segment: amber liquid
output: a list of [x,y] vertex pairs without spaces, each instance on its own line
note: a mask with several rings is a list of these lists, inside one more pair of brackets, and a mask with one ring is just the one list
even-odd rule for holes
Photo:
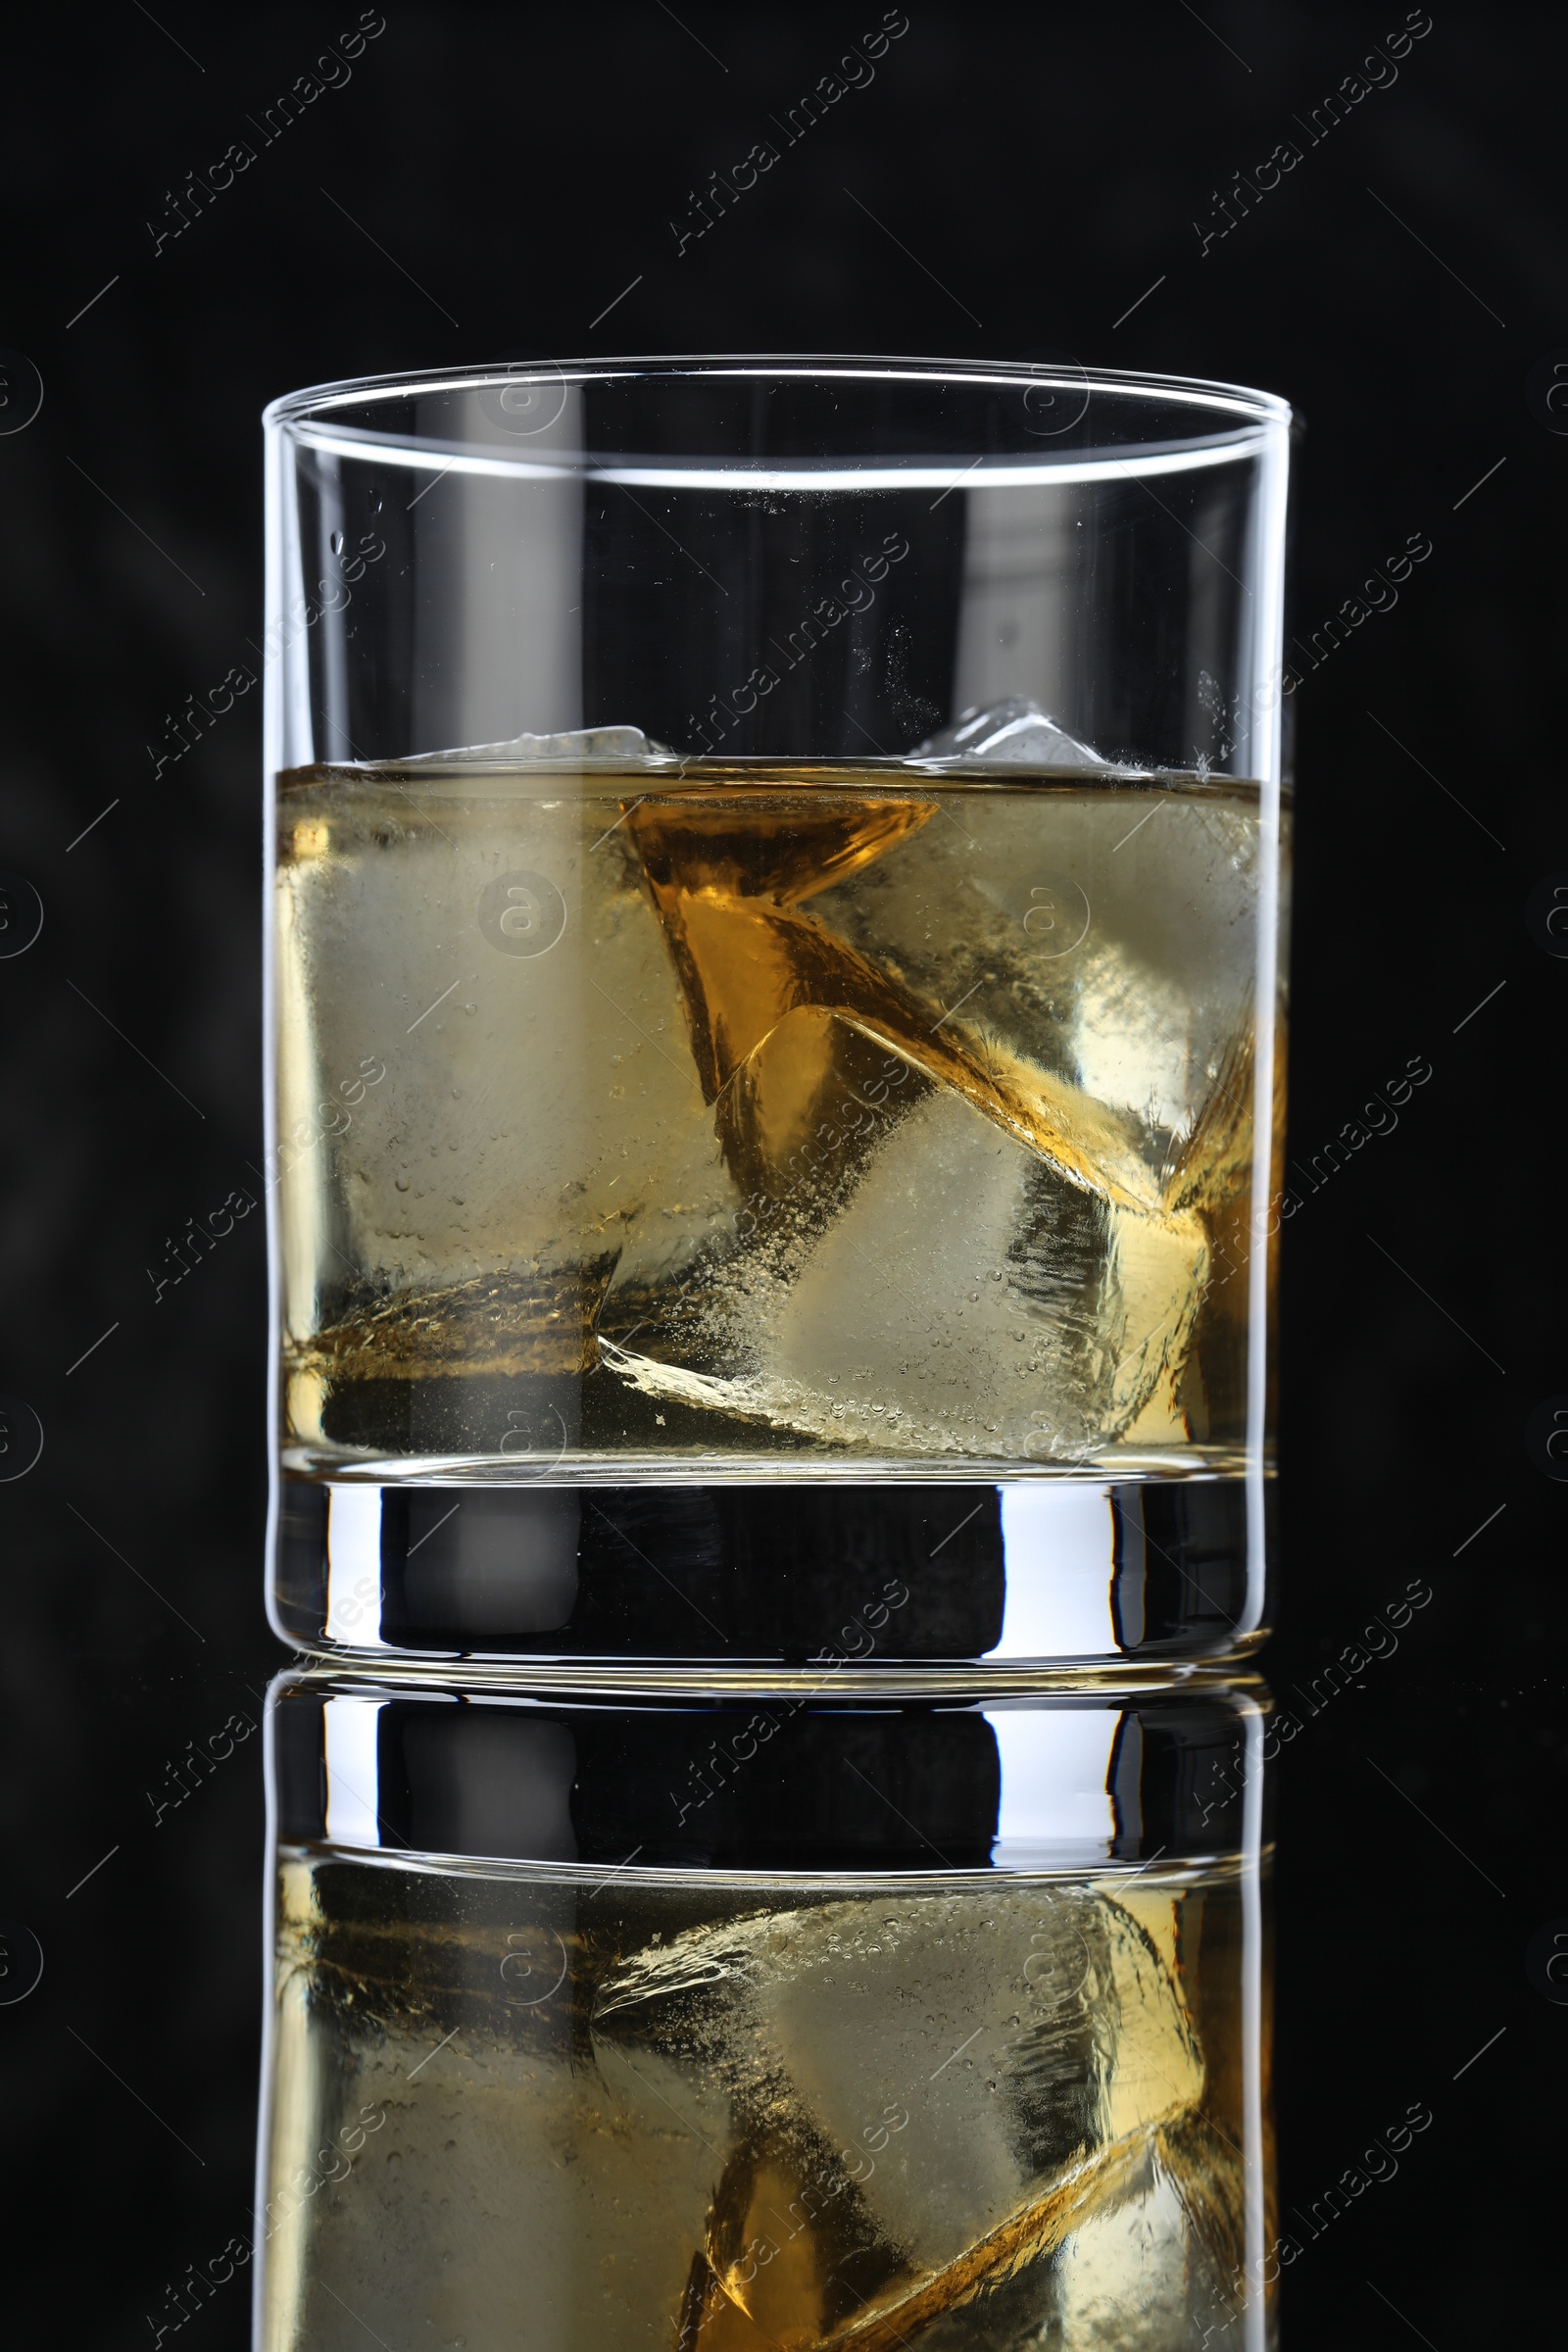
[[[964,2352],[984,2346],[1187,2352],[1208,2329],[1241,2348],[1268,2341],[1262,2286],[1245,2284],[1272,2211],[1272,2144],[1245,2093],[1242,1883],[1225,1868],[1052,1880],[1004,1876],[765,1883],[359,1860],[297,1848],[281,1856],[270,2137],[264,2161],[262,2352],[344,2352],[370,2338],[497,2352]],[[1252,2054],[1266,2091],[1267,2047]]]
[[715,1471],[1236,1466],[1246,1431],[1259,954],[1275,858],[1254,787],[1173,776],[965,775],[691,764],[622,773],[448,763],[388,770],[311,768],[280,779],[277,887],[285,1460],[304,1472],[417,1464],[518,1478],[612,1464],[617,1474]]

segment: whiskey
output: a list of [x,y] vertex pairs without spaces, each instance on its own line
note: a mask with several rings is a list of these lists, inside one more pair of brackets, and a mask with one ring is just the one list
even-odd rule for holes
[[1236,1469],[1246,1434],[1251,1257],[1264,1229],[1254,1199],[1254,1105],[1277,1006],[1257,997],[1273,858],[1255,786],[1191,774],[675,761],[521,765],[468,759],[295,770],[278,781],[276,976],[285,1464],[305,1474],[414,1467],[502,1476],[781,1472]]
[[1234,2326],[1226,2341],[1262,2346],[1263,2286],[1248,2287],[1249,2197],[1272,2210],[1271,2148],[1246,2118],[1240,1864],[1107,1866],[1100,1875],[800,1879],[363,1858],[300,1844],[279,1850],[270,2118],[263,2168],[262,2352],[334,2352],[364,2339],[594,2352],[946,2352],[1024,2343],[1165,2352]]

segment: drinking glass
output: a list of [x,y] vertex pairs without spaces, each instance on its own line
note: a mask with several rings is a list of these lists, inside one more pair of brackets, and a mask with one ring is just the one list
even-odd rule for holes
[[[963,1521],[994,1528],[1038,1657],[1244,1651],[1265,1628],[1286,816],[1282,631],[1289,412],[1276,398],[1222,385],[1061,368],[820,358],[542,363],[333,384],[268,410],[269,1200],[279,1433],[273,1621],[296,1642],[498,1655],[635,1648],[623,1625],[572,1629],[524,1567],[544,1548],[578,1576],[605,1527],[660,1557],[705,1510],[729,1590],[757,1577],[776,1525],[809,1526],[829,1577],[909,1534],[891,1497],[909,1489],[931,1561]],[[438,1526],[452,1573],[422,1615],[401,1567]],[[685,1613],[681,1655],[735,1660],[733,1642]],[[924,1653],[987,1655],[972,1627]],[[1076,1578],[1104,1589],[1087,1613],[1061,1601]],[[747,1654],[776,1658],[794,1636],[766,1627]],[[1176,1595],[1145,1611],[1151,1572]]]
[[564,2352],[960,2352],[1006,2342],[1155,2352],[1219,2337],[1244,2352],[1273,2343],[1275,2196],[1271,2114],[1267,1696],[1256,1684],[904,1705],[785,1689],[736,1697],[552,1697],[470,1677],[463,1687],[315,1671],[282,1679],[269,1705],[271,1985],[267,2011],[255,2241],[259,2352],[421,2341]]

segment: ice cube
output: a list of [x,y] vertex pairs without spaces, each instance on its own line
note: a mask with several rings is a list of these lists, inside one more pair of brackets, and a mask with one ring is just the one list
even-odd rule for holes
[[1071,767],[1105,768],[1110,764],[1089,747],[1066,733],[1031,697],[1011,696],[984,710],[968,710],[951,726],[925,739],[907,756],[914,760],[980,764],[1020,764],[1048,768]]
[[[520,770],[448,769],[460,789],[439,798],[428,771],[365,776],[287,816],[294,833],[319,827],[325,848],[281,868],[278,899],[289,954],[280,960],[281,1022],[296,1041],[280,1086],[280,1132],[316,1136],[323,1094],[344,1098],[357,1071],[370,1078],[325,1138],[297,1155],[287,1226],[296,1256],[288,1334],[300,1344],[320,1339],[330,1380],[528,1373],[576,1376],[593,1360],[590,1327],[625,1233],[699,1230],[734,1199],[689,1049],[680,984],[621,816],[639,788],[621,763],[575,789],[572,775],[515,790]],[[493,916],[497,892],[515,885],[547,918],[537,935],[506,936]]]
[[1065,1165],[1004,1134],[954,1091],[931,1089],[889,1141],[784,1296],[770,1331],[768,1371],[775,1380],[839,1406],[823,1432],[875,1447],[879,1428],[905,1446],[1054,1461],[1121,1434],[1149,1401],[1166,1364],[1180,1361],[1206,1269],[1206,1244],[1196,1217],[1170,1218],[1071,1180]]
[[[1008,2304],[1018,2305],[1032,2340],[1070,2345],[1074,2352],[1118,2352],[1134,2341],[1142,2352],[1188,2352],[1202,2340],[1204,2321],[1230,2319],[1236,2303],[1229,2289],[1229,2263],[1240,2264],[1242,2250],[1216,2246],[1196,2227],[1181,2157],[1173,2160],[1162,2129],[1116,2195],[1103,2197],[1072,2227],[1052,2266],[1049,2287],[1050,2318],[1041,2328],[1038,2288],[1031,2309],[1023,2294],[1034,2274],[989,2298],[985,2343],[1007,2342]],[[948,2332],[938,2327],[922,2342],[922,2352],[948,2352]]]
[[604,761],[619,766],[653,758],[671,757],[668,747],[647,737],[640,728],[628,725],[610,725],[546,734],[522,733],[507,741],[438,750],[371,763],[380,766],[406,767],[476,762],[527,765],[546,760]]
[[905,993],[930,1005],[922,1027],[1001,1043],[1018,1061],[1052,1070],[1134,1124],[1151,1168],[1158,1169],[1200,1117],[1233,1039],[1251,1031],[1260,871],[1257,812],[1245,799],[1158,790],[1148,777],[1069,776],[1039,786],[1006,766],[932,787],[938,813],[878,863],[868,886],[832,886],[809,903],[813,921],[877,967],[895,973]]
[[[1175,1216],[1103,1175],[1105,1164],[1140,1173],[1100,1132],[1104,1116],[1086,1100],[1054,1102],[1045,1136],[1021,1135],[957,1085],[888,1052],[886,1039],[836,1016],[805,1008],[786,1017],[741,1070],[730,1097],[751,1137],[788,1138],[804,1064],[833,1076],[832,1118],[799,1123],[811,1156],[777,1157],[777,1191],[756,1195],[727,1250],[714,1246],[677,1315],[643,1331],[612,1356],[617,1374],[645,1392],[713,1405],[878,1454],[919,1450],[1065,1463],[1122,1433],[1162,1395],[1183,1358],[1209,1262],[1201,1220],[1190,1208]],[[621,1336],[613,1288],[601,1324],[601,1346]]]

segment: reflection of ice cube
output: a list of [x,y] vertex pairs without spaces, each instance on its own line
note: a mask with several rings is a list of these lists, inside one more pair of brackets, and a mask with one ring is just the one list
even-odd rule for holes
[[[456,1921],[444,1920],[436,1946],[417,1950],[407,1981],[344,1992],[302,1964],[283,1974],[279,1996],[278,2093],[272,2126],[276,2189],[323,2167],[316,2151],[361,2118],[382,2117],[337,2188],[320,2185],[267,2245],[271,2328],[256,2339],[268,2351],[350,2352],[351,2345],[508,2347],[587,2343],[599,2352],[666,2352],[659,2322],[678,2308],[692,2247],[701,2243],[715,2172],[709,2143],[722,2134],[722,2116],[656,2057],[637,2056],[657,2124],[639,2139],[599,2128],[595,2106],[582,2100],[567,1995],[527,2009],[514,2002],[504,1956],[513,1937],[467,1941]],[[536,1888],[539,1915],[523,1929],[551,1936],[550,1917],[569,1929],[570,1892],[552,1903]],[[433,1983],[452,2006],[432,2025],[428,2005]],[[359,1898],[372,1918],[386,1896],[361,1888]],[[319,1914],[307,1912],[309,1951],[321,1932]],[[442,1967],[461,1973],[462,1990],[450,1991]],[[440,2055],[432,2055],[449,2025],[459,2029]],[[679,2115],[661,2104],[659,2092],[681,2102]]]
[[[1052,2292],[1043,2263],[1102,2207],[1149,2185],[1151,2159],[1202,2094],[1202,2065],[1164,1943],[1128,1905],[1072,1886],[1045,1889],[992,1885],[982,1890],[824,1903],[696,1930],[632,1960],[603,1982],[591,2028],[602,2076],[644,2125],[660,2122],[638,2071],[655,2052],[690,2083],[728,2093],[733,2153],[715,2194],[706,2255],[715,2285],[772,2336],[810,2278],[816,2327],[799,2342],[856,2338],[882,2312],[894,2338],[989,2294],[1018,2270],[1039,2262],[1035,2303]],[[662,2097],[687,2099],[665,2074]]]
[[955,724],[924,740],[908,757],[918,760],[1017,764],[1049,768],[1063,767],[1104,768],[1108,764],[1099,754],[1069,735],[1029,697],[1011,696],[984,710],[965,711]]
[[1186,2279],[1191,2241],[1185,2214],[1174,2188],[1151,2156],[1141,2179],[1128,2196],[1090,2216],[1067,2239],[1054,2268],[1053,2298],[1063,2343],[1080,2352],[1117,2352],[1131,2340],[1152,2352],[1173,2352],[1194,2342]]
[[1161,2132],[1112,2193],[1097,2199],[1067,2232],[1044,2278],[1039,2264],[998,2286],[982,2304],[939,2318],[919,2338],[920,2352],[967,2352],[982,2343],[988,2352],[1022,2352],[1042,2344],[1069,2346],[1075,2352],[1187,2352],[1201,2339],[1204,2321],[1221,2327],[1235,2309],[1222,2264],[1195,2223],[1178,2177],[1171,2172]]
[[648,738],[638,726],[611,725],[547,734],[523,733],[507,741],[460,747],[414,755],[374,764],[401,767],[474,761],[526,765],[545,760],[606,760],[619,765],[668,754],[668,747]]

